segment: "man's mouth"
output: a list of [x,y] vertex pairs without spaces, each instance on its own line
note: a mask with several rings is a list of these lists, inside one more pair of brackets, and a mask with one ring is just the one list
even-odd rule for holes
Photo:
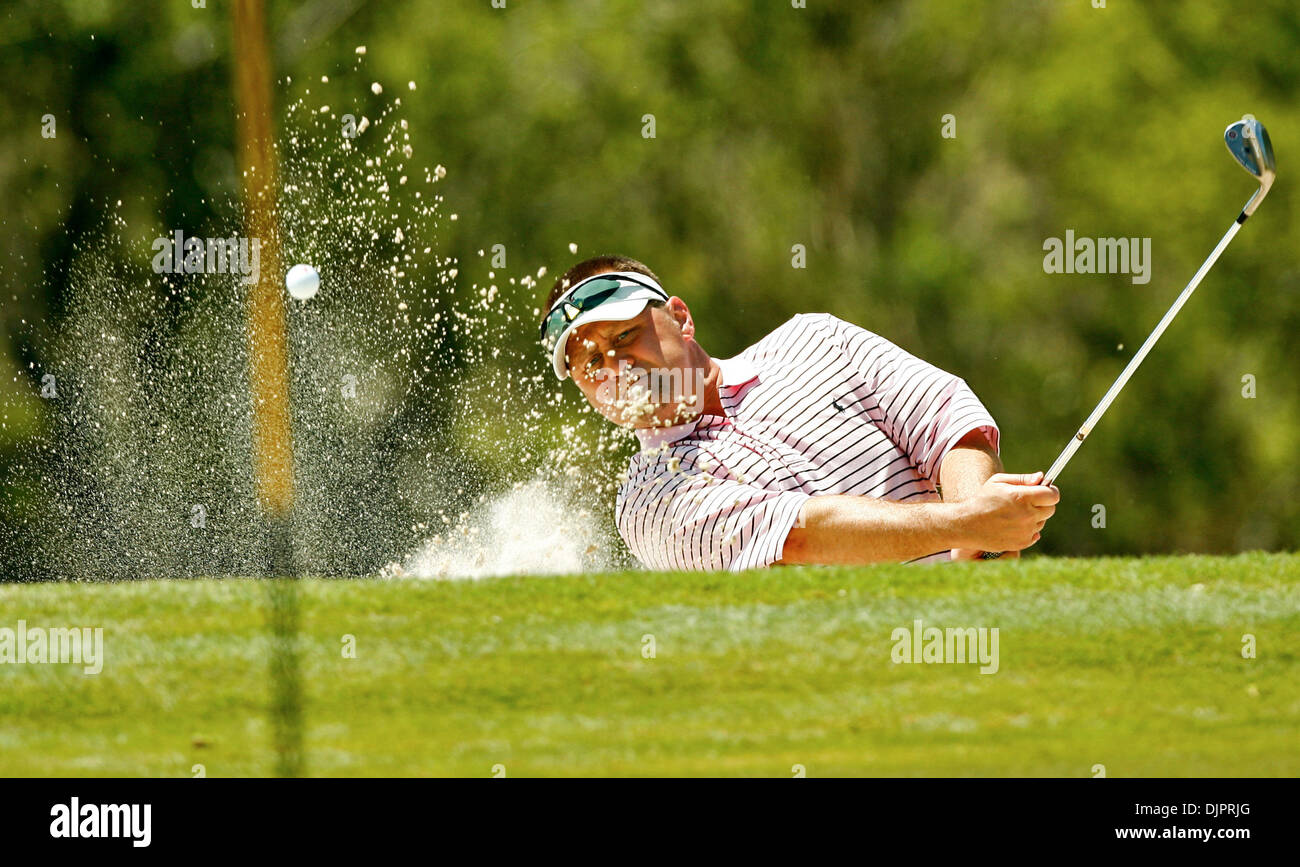
[[633,424],[655,414],[658,407],[651,399],[650,391],[640,382],[640,376],[635,376],[628,381],[620,384],[619,392],[621,397],[614,405],[621,422],[627,424]]
[[609,402],[607,415],[618,424],[632,426],[657,415],[662,409],[672,409],[672,418],[665,420],[664,424],[682,423],[700,414],[698,395],[683,393],[660,394],[647,385],[655,381],[642,370],[632,369],[616,380],[615,399]]

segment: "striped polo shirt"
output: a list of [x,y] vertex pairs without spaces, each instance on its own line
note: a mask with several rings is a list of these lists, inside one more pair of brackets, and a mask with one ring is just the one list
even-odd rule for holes
[[[991,415],[963,380],[916,358],[884,338],[828,314],[798,314],[734,358],[717,360],[721,373],[718,389],[725,415],[706,414],[676,426],[636,430],[643,449],[633,456],[616,498],[615,519],[619,533],[634,555],[649,569],[736,570],[768,566],[780,558],[785,539],[810,495],[854,494],[905,502],[940,501],[935,482],[944,455],[969,432],[978,428],[998,451],[1000,433]],[[948,561],[947,550],[922,557],[913,562]]]

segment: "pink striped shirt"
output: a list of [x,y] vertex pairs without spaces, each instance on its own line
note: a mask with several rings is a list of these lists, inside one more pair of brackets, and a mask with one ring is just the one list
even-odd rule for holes
[[[734,358],[717,360],[721,370],[719,396],[726,415],[702,415],[682,425],[636,431],[644,449],[633,457],[616,499],[615,516],[618,531],[634,555],[649,569],[736,570],[768,566],[776,561],[806,499],[817,495],[856,494],[894,501],[925,502],[940,500],[934,481],[945,454],[970,431],[978,428],[998,451],[1000,434],[994,419],[964,381],[911,355],[882,337],[828,314],[798,314]],[[948,561],[950,552],[941,550],[912,562]]]

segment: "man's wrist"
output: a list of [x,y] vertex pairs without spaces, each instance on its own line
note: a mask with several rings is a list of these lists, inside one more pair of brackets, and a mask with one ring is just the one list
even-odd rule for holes
[[977,542],[972,538],[971,527],[971,521],[973,514],[969,500],[938,504],[944,510],[946,546],[953,549],[979,547]]

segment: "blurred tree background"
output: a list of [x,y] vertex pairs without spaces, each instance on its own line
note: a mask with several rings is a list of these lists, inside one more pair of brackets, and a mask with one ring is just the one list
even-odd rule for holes
[[[1280,163],[1279,182],[1060,480],[1064,500],[1038,550],[1079,555],[1294,549],[1300,541],[1300,398],[1292,339],[1300,323],[1300,271],[1290,169],[1300,104],[1300,8],[1291,2],[1169,4],[926,0],[863,3],[715,0],[681,3],[622,0],[511,0],[500,10],[486,0],[267,0],[281,108],[304,96],[359,115],[378,109],[344,72],[367,45],[364,75],[398,89],[420,154],[449,171],[439,190],[459,219],[440,223],[435,253],[462,262],[462,283],[482,249],[504,244],[514,273],[549,268],[537,287],[505,288],[502,299],[528,322],[556,274],[585,256],[614,251],[644,260],[693,308],[701,344],[715,357],[732,356],[797,312],[829,312],[873,331],[967,380],[999,421],[1008,471],[1046,469],[1255,189],[1221,144],[1224,126],[1251,111],[1268,126]],[[53,428],[23,324],[54,332],[68,315],[73,253],[102,223],[106,201],[132,226],[200,231],[237,192],[230,65],[240,62],[225,3],[6,0],[0,20],[3,126],[0,130],[0,470]],[[1043,241],[1072,229],[1078,237],[1151,238],[1151,282],[1136,284],[1123,274],[1045,274]],[[50,492],[10,480],[0,516],[13,530]],[[533,328],[520,328],[513,349],[545,373]],[[548,412],[572,422],[582,403],[569,385]],[[41,137],[44,115],[56,117],[58,136]],[[806,268],[792,268],[794,244],[806,247]],[[1106,528],[1093,527],[1096,504],[1106,507]],[[1254,377],[1256,396],[1242,396],[1245,375]],[[957,135],[941,135],[949,113]]]

